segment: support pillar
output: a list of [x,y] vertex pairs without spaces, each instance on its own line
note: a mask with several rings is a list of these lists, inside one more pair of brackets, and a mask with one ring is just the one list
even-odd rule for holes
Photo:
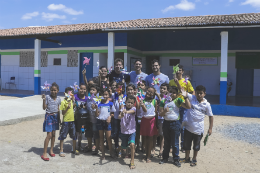
[[109,32],[108,35],[108,56],[107,67],[109,70],[112,65],[114,68],[114,54],[115,40],[115,36],[114,32]]
[[127,57],[127,53],[124,53],[124,68],[128,71],[130,71],[130,67],[128,70],[127,65],[127,59],[128,61]]
[[221,52],[220,69],[220,104],[226,104],[226,100],[227,86],[227,76],[228,58],[228,32],[226,31],[222,31],[220,35],[221,35]]
[[34,94],[36,95],[40,95],[41,93],[41,69],[40,71],[41,67],[41,40],[37,39],[35,39],[34,46]]

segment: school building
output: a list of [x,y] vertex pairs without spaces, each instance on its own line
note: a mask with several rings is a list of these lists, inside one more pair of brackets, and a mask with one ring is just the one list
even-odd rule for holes
[[[143,71],[149,74],[152,73],[150,62],[154,59],[159,59],[161,66],[161,72],[168,75],[172,80],[173,74],[172,65],[181,64],[185,67],[185,75],[189,75],[193,86],[204,85],[207,89],[207,99],[212,102],[214,114],[260,117],[260,18],[260,13],[248,13],[246,14],[222,15],[198,16],[132,20],[106,23],[95,23],[17,28],[0,30],[0,74],[2,91],[0,93],[23,93],[23,91],[30,91],[34,94],[41,94],[41,86],[45,81],[49,83],[56,82],[60,87],[60,92],[75,82],[83,82],[81,71],[86,67],[88,79],[98,75],[97,62],[110,68],[116,58],[122,58],[128,71],[133,70],[133,63],[136,58],[141,58],[143,63]],[[226,98],[227,81],[232,82],[231,90]],[[90,65],[83,65],[84,57],[91,58]],[[9,84],[11,77],[15,77],[15,85]]]

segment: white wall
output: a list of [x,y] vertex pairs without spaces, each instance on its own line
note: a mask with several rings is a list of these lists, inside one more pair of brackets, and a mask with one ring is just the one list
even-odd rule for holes
[[[51,83],[55,82],[59,85],[60,89],[60,92],[64,92],[65,88],[69,86],[74,84],[74,82],[75,82],[79,83],[79,67],[67,67],[67,54],[51,54],[49,55],[48,56],[48,66],[46,67],[41,67],[41,85],[43,85],[45,81],[46,81],[51,84]],[[34,67],[19,67],[19,55],[2,55],[1,58],[2,67],[1,70],[3,87],[1,88],[5,88],[5,83],[9,81],[11,76],[15,76],[16,79],[15,82],[17,85],[17,89],[22,90],[34,90]],[[54,66],[53,63],[53,59],[55,58],[61,58],[61,66]],[[9,89],[11,89],[15,89],[13,87]],[[7,85],[7,90],[9,88]]]
[[253,95],[256,96],[260,96],[260,69],[254,69],[254,86]]

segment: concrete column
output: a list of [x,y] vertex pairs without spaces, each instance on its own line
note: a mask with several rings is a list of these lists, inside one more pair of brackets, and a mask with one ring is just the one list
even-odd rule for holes
[[222,31],[220,35],[221,35],[221,52],[220,69],[220,104],[226,104],[226,100],[227,86],[227,76],[228,58],[228,32],[226,31]]
[[124,53],[124,68],[128,70],[126,71],[130,71],[130,67],[129,65],[129,69],[127,65],[128,65],[127,61],[128,61],[127,57],[127,53]]
[[36,95],[40,95],[41,93],[41,69],[40,71],[41,67],[41,40],[37,39],[35,39],[34,48],[34,94]]
[[107,66],[108,70],[112,65],[114,68],[114,54],[115,40],[115,36],[114,32],[109,32],[108,35],[108,57]]

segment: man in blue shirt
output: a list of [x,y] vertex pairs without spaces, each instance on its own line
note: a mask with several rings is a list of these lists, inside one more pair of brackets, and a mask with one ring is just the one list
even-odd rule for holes
[[139,77],[141,80],[145,80],[148,75],[140,70],[142,70],[142,63],[141,59],[137,59],[134,63],[134,65],[135,71],[131,71],[130,74],[130,82],[134,84],[137,88],[137,84]]

